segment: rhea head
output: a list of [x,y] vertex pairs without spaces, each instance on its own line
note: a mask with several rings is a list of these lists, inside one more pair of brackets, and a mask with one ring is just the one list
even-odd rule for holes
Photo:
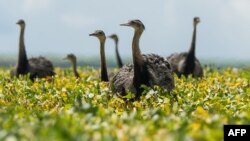
[[21,27],[25,27],[25,23],[23,19],[21,19],[15,24],[17,24]]
[[66,60],[66,59],[72,62],[76,61],[76,56],[75,55],[71,53],[72,54],[68,54],[64,59]]
[[145,30],[145,26],[144,25],[140,20],[136,19],[137,20],[130,20],[128,23],[120,24],[122,26],[129,26],[133,27],[136,31],[144,31]]
[[104,32],[101,30],[97,30],[93,33],[89,34],[89,36],[94,36],[98,38],[101,42],[105,41],[106,37]]
[[194,27],[195,26],[199,23],[201,22],[199,17],[194,17],[193,22]]
[[118,36],[116,34],[112,34],[109,36],[108,37],[112,39],[116,42],[118,42]]

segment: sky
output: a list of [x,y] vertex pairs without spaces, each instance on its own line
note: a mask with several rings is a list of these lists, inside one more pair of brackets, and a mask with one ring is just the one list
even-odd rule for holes
[[[27,53],[29,57],[40,55],[63,55],[73,53],[79,56],[99,56],[99,41],[93,37],[88,35],[96,30],[103,30],[107,36],[113,33],[118,34],[120,40],[119,44],[119,48],[122,57],[131,57],[131,46],[133,34],[132,28],[119,26],[119,24],[124,23],[132,19],[140,19],[144,24],[146,28],[141,38],[140,43],[141,52],[146,54],[149,53],[155,53],[165,57],[173,53],[186,51],[190,48],[193,27],[192,24],[193,17],[200,16],[201,22],[198,26],[197,33],[196,54],[198,58],[209,59],[213,58],[228,59],[242,59],[246,60],[250,59],[250,0],[211,0],[207,1],[197,0],[109,0],[73,0],[75,1],[62,0],[0,0],[0,54],[9,54],[16,55],[18,50],[18,40],[20,29],[15,23],[20,19],[24,19],[26,22],[25,41]],[[114,42],[108,38],[106,41],[106,56],[114,56]]]

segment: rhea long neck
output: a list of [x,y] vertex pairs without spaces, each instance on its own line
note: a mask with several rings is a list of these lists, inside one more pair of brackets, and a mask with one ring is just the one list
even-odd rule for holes
[[106,63],[105,52],[104,48],[105,44],[104,46],[105,42],[105,38],[104,40],[100,40],[100,48],[101,62],[101,81],[105,81],[108,82],[109,81],[107,71]]
[[132,49],[133,59],[133,63],[136,71],[142,71],[141,68],[143,65],[144,64],[142,54],[141,56],[141,52],[139,46],[139,42],[142,32],[143,31],[135,31],[132,44]]
[[193,64],[194,64],[195,60],[195,54],[196,40],[196,25],[195,23],[194,27],[192,39],[190,50],[188,52],[187,59],[186,57],[186,62]]
[[115,49],[117,61],[118,66],[120,69],[123,65],[120,55],[118,49],[118,40],[115,40]]
[[148,73],[142,57],[139,47],[139,40],[142,33],[142,31],[135,31],[133,39],[132,48],[133,59],[134,69],[134,74],[133,83],[137,91],[136,94],[137,92],[136,96],[139,97],[141,94],[141,86],[142,84],[147,85],[148,83]]
[[21,26],[21,28],[19,40],[19,50],[18,59],[17,68],[18,72],[22,73],[22,71],[24,71],[28,66],[28,61],[25,49],[24,38],[24,36],[25,26]]
[[76,78],[79,78],[79,72],[78,74],[77,69],[76,60],[72,60],[73,67],[73,71]]

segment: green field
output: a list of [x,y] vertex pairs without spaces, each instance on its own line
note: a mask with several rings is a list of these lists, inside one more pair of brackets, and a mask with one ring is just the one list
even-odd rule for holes
[[76,141],[85,140],[141,140],[145,141],[152,140],[171,140],[175,141],[204,140],[218,141],[223,140],[223,124],[250,124],[250,69],[245,69],[225,68],[221,69],[209,68],[205,68],[205,77],[201,79],[185,78],[178,78],[175,76],[176,87],[172,94],[156,87],[154,89],[146,88],[143,95],[139,101],[130,101],[119,97],[112,93],[108,83],[99,82],[99,70],[86,67],[82,67],[79,71],[81,75],[81,79],[75,80],[70,68],[61,69],[56,67],[56,75],[51,83],[44,79],[37,80],[33,83],[29,80],[27,76],[13,79],[9,78],[9,69],[5,68],[0,68],[0,140],[13,141],[39,140],[43,141],[48,140],[54,141],[61,140],[72,140]]

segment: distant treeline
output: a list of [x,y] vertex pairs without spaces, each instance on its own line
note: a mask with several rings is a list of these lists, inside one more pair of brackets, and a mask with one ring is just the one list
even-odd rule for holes
[[[95,56],[91,57],[85,57],[87,58],[79,57],[77,59],[77,65],[80,66],[86,66],[99,67],[100,65],[100,60],[99,56]],[[5,55],[1,55],[3,56],[0,56],[0,67],[10,67],[15,65],[17,60],[17,57]],[[68,60],[63,60],[63,57],[55,56],[45,56],[50,60],[51,60],[54,66],[57,67],[69,67],[71,65]],[[108,67],[115,67],[117,66],[116,59],[114,58],[106,58],[106,60]],[[123,60],[126,64],[131,62],[133,61],[129,58],[124,58]]]
[[[239,68],[246,67],[250,67],[250,60],[239,60],[229,59],[225,60],[221,59],[201,59],[201,62],[203,66],[207,66],[207,65],[215,67],[235,67]],[[94,57],[89,57],[83,58],[85,57],[79,57],[77,58],[77,62],[78,66],[85,66],[100,67],[100,60],[99,56],[92,56]],[[17,60],[17,59],[18,58],[13,55],[0,55],[0,67],[11,67],[15,65]],[[55,67],[69,67],[70,65],[69,61],[67,60],[63,60],[63,57],[55,56],[49,55],[51,56],[45,56],[52,61]],[[114,58],[107,58],[107,63],[108,67],[117,67],[116,59]],[[128,58],[123,58],[124,62],[124,64],[127,64],[132,62],[132,58],[126,57]]]

